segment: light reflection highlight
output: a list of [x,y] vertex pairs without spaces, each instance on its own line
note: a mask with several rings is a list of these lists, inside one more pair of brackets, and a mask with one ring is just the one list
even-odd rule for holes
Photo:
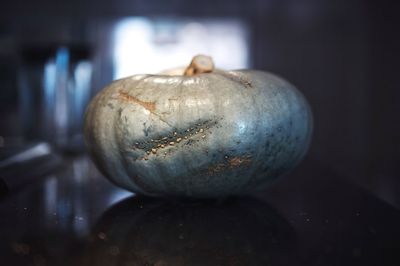
[[199,54],[206,54],[212,56],[220,68],[230,69],[249,68],[249,63],[248,30],[247,26],[243,21],[236,19],[206,19],[195,21],[184,19],[152,19],[141,17],[132,17],[123,19],[116,24],[113,36],[113,47],[114,80],[135,74],[146,73],[158,73],[171,67],[182,66],[186,66],[194,55]]

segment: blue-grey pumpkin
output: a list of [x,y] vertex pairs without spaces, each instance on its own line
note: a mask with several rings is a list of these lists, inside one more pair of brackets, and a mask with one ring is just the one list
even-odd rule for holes
[[114,183],[133,192],[155,196],[175,196],[205,198],[247,194],[263,187],[296,165],[305,154],[310,142],[312,127],[312,116],[309,106],[301,93],[288,82],[272,74],[261,71],[249,70],[225,71],[214,69],[210,58],[203,56],[196,56],[187,70],[181,69],[158,75],[136,75],[115,81],[105,88],[92,100],[86,112],[84,131],[86,143],[90,154],[98,167],[106,177]]

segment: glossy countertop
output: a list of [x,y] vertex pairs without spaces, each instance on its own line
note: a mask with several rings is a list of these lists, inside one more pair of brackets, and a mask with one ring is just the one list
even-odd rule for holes
[[[308,158],[296,169],[268,188],[251,197],[201,201],[146,198],[118,188],[103,178],[86,155],[62,158],[62,165],[54,170],[36,177],[37,181],[24,188],[9,193],[0,200],[0,265],[33,265],[37,266],[54,265],[209,265],[400,265],[400,211],[353,184],[348,183],[341,177],[319,162]],[[14,174],[16,179],[31,169],[21,166]]]

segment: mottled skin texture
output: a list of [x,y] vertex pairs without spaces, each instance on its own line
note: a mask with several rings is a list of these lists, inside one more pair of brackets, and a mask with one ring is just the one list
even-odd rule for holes
[[138,193],[157,196],[183,196],[204,198],[246,194],[265,185],[296,165],[304,155],[309,145],[312,128],[312,119],[309,107],[301,93],[291,85],[279,77],[265,72],[248,70],[234,71],[217,71],[192,76],[138,75],[115,81],[99,93],[92,101],[88,108],[85,119],[85,140],[92,158],[104,175],[117,185]]

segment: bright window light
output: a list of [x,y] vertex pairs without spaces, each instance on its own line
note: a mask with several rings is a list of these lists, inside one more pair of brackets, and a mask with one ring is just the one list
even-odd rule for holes
[[227,69],[237,69],[249,67],[249,62],[248,31],[246,26],[241,20],[197,20],[195,21],[183,19],[151,19],[138,17],[124,19],[118,22],[115,27],[114,36],[114,52],[113,56],[114,70],[114,79],[117,79],[135,74],[154,73],[160,72],[164,70],[181,66],[186,66],[194,55],[199,54],[204,54],[212,56],[217,67]]

